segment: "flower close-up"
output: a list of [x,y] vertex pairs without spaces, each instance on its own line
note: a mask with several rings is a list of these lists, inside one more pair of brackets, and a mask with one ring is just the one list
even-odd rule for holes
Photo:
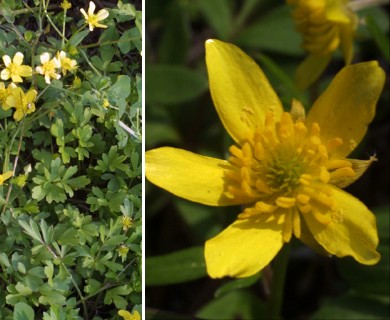
[[86,22],[89,26],[89,30],[92,31],[95,27],[98,28],[107,28],[107,25],[102,24],[99,22],[105,19],[109,16],[109,12],[105,9],[103,9],[99,10],[96,14],[94,13],[96,6],[93,1],[89,1],[88,13],[86,13],[84,9],[80,9],[80,11],[83,15],[86,21]]
[[7,99],[7,105],[16,109],[13,116],[16,121],[20,121],[25,115],[32,113],[36,110],[35,107],[35,102],[37,95],[37,91],[33,89],[28,90],[27,93],[24,93],[23,88],[17,87],[12,89],[11,94]]
[[2,80],[6,80],[11,79],[15,83],[19,83],[23,82],[22,77],[32,77],[32,68],[27,65],[23,65],[24,56],[21,52],[17,52],[14,56],[12,60],[8,55],[4,55],[2,58],[6,68],[2,70],[0,75]]
[[333,52],[340,48],[344,57],[345,64],[350,64],[353,57],[353,41],[358,23],[358,18],[355,12],[349,6],[349,0],[318,0],[314,1],[302,0],[287,0],[287,3],[293,5],[293,17],[297,30],[302,34],[303,40],[302,48],[308,53],[307,58],[299,65],[296,74],[296,83],[301,89],[305,89],[315,81],[320,76],[327,66],[331,59]]
[[375,61],[346,66],[338,73],[325,91],[314,103],[307,115],[300,101],[293,100],[290,112],[285,112],[279,99],[263,72],[254,61],[236,46],[216,40],[207,40],[206,45],[206,59],[211,95],[218,114],[226,130],[234,141],[228,161],[200,155],[180,149],[168,147],[157,148],[146,152],[146,177],[152,183],[178,196],[194,202],[212,206],[242,205],[242,209],[233,223],[216,236],[206,242],[204,255],[208,274],[213,278],[251,276],[266,267],[286,243],[295,237],[319,253],[340,257],[351,256],[361,264],[372,265],[379,261],[381,255],[377,252],[378,238],[375,216],[362,202],[342,189],[357,180],[375,159],[359,160],[347,158],[363,138],[375,114],[375,108],[384,84],[384,72]]
[[42,65],[35,68],[35,71],[45,77],[45,81],[47,84],[51,84],[51,79],[60,79],[61,75],[57,73],[57,69],[61,68],[61,64],[59,60],[55,57],[54,56],[51,60],[49,52],[45,52],[40,55],[40,60]]

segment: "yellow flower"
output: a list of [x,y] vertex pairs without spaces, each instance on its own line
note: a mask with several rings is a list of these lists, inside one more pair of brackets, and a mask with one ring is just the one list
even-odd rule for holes
[[129,248],[125,245],[122,244],[117,250],[119,254],[120,258],[121,257],[123,263],[126,260],[128,251],[129,251]]
[[0,174],[0,185],[3,185],[5,181],[12,177],[13,175],[13,171],[8,171],[3,174]]
[[37,96],[37,90],[31,89],[25,94],[22,88],[17,87],[12,89],[11,94],[7,99],[7,104],[12,107],[16,109],[13,116],[16,121],[20,121],[24,116],[31,113],[35,111],[35,100]]
[[59,51],[61,52],[57,52],[57,56],[56,57],[60,64],[63,76],[64,75],[66,75],[67,71],[71,71],[72,72],[76,69],[77,61],[73,59],[66,57],[66,53],[63,51]]
[[132,218],[128,216],[124,215],[125,216],[122,216],[121,220],[123,227],[122,227],[124,231],[128,231],[127,230],[132,227],[133,223],[132,222]]
[[81,9],[80,10],[89,26],[89,30],[92,31],[95,27],[102,28],[107,28],[107,25],[100,24],[99,21],[101,21],[105,19],[109,16],[109,12],[105,9],[102,9],[97,12],[97,14],[94,14],[94,12],[96,7],[95,3],[91,1],[89,2],[88,15],[83,8]]
[[311,85],[322,73],[325,69],[330,61],[333,52],[340,47],[344,57],[345,64],[350,64],[353,56],[353,40],[358,19],[356,14],[352,11],[348,5],[349,0],[287,0],[287,3],[294,5],[293,17],[298,31],[303,34],[303,48],[307,51],[309,55],[298,67],[296,73],[296,83],[299,88],[304,89]]
[[235,142],[230,149],[231,156],[227,161],[199,155],[180,149],[165,147],[146,152],[146,177],[154,184],[188,200],[214,206],[243,205],[244,209],[233,223],[218,235],[205,243],[205,256],[208,274],[215,279],[226,276],[246,277],[254,274],[269,264],[284,244],[294,236],[317,251],[340,257],[351,256],[360,263],[370,265],[378,262],[380,255],[376,250],[378,239],[374,215],[356,198],[340,189],[358,179],[373,160],[354,160],[347,157],[362,139],[375,113],[375,107],[384,83],[384,72],[375,61],[348,66],[340,71],[326,90],[315,103],[306,118],[300,101],[293,100],[291,113],[284,112],[280,101],[262,71],[251,58],[235,46],[215,40],[207,40],[206,45],[206,58],[211,94],[218,113],[224,126]]
[[46,84],[50,84],[51,82],[51,78],[59,80],[58,79],[62,76],[56,72],[61,66],[61,65],[60,61],[56,58],[55,57],[51,59],[50,58],[50,54],[47,52],[44,53],[40,55],[40,60],[42,65],[35,68],[36,72],[42,75],[44,75]]
[[7,99],[11,94],[11,89],[15,88],[17,86],[13,83],[10,83],[6,89],[4,82],[0,82],[0,99],[1,107],[4,109],[2,110],[7,110],[11,108],[11,106],[7,104]]
[[17,52],[14,57],[12,61],[11,62],[11,58],[7,55],[4,55],[2,58],[4,63],[6,67],[5,69],[1,71],[1,79],[4,80],[12,79],[12,82],[19,83],[23,82],[22,76],[23,77],[31,77],[32,75],[32,69],[31,67],[26,65],[22,65],[24,57],[24,56],[21,52]]
[[60,7],[64,9],[65,10],[67,10],[71,8],[72,6],[73,5],[66,0],[64,0],[60,5]]
[[128,311],[124,310],[119,310],[118,313],[119,316],[123,317],[124,320],[141,320],[141,317],[138,311],[134,310],[133,314]]

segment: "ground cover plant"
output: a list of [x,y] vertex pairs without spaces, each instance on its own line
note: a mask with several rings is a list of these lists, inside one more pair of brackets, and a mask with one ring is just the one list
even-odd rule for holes
[[[145,173],[150,183],[146,183],[146,302],[146,318],[154,319],[386,319],[389,313],[389,150],[388,145],[389,127],[389,5],[378,6],[378,1],[337,1],[252,0],[236,1],[224,0],[172,1],[150,1],[146,2],[146,136]],[[343,134],[344,148],[356,148],[347,158],[365,160],[370,166],[362,176],[352,172],[351,168],[328,165],[326,171],[304,170],[294,156],[316,141],[325,141],[330,129]],[[322,193],[324,189],[308,194],[305,186],[296,193],[293,188],[308,182],[301,172],[318,177],[310,180],[338,185],[366,205],[370,212],[369,217],[348,200],[342,200],[344,207],[332,207],[336,203],[327,198],[337,192]],[[329,230],[334,231],[348,221],[348,212],[353,219],[364,216],[364,222],[347,227],[342,233],[347,243],[342,244],[336,232],[326,239],[321,237]],[[352,251],[370,247],[372,262],[350,258],[347,246],[353,246]],[[309,200],[325,194],[317,212],[306,206]],[[349,72],[369,65],[378,71],[353,76]],[[309,211],[321,226],[316,231],[313,223],[301,223]],[[364,140],[347,137],[346,132],[356,135],[370,122]],[[323,157],[313,150],[304,155],[313,164]],[[332,123],[339,112],[349,115],[335,127]],[[304,228],[311,230],[315,241],[304,241]],[[368,82],[361,89],[351,88],[357,79]],[[321,138],[311,136],[309,145],[305,143],[305,134],[293,136],[306,131]],[[335,95],[328,93],[340,85],[342,93]],[[362,127],[350,129],[352,124],[362,119]],[[379,99],[375,109],[366,99]],[[359,179],[348,185],[346,175]],[[355,227],[361,227],[367,223],[358,237]],[[371,239],[355,245],[355,239]],[[289,148],[278,149],[283,140]],[[279,98],[284,108],[279,107],[274,96]],[[314,122],[319,125],[319,129],[309,128]],[[296,218],[296,206],[302,218]],[[372,7],[362,9],[363,3]],[[274,112],[273,117],[263,110]]]
[[0,165],[0,319],[119,319],[139,316],[141,312],[141,112],[141,2],[132,3],[128,1],[106,2],[36,0],[32,1],[9,0],[0,2]]

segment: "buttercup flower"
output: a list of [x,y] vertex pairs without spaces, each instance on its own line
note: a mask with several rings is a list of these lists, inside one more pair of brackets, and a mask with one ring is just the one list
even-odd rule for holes
[[119,310],[118,313],[119,316],[123,317],[124,320],[141,320],[141,317],[138,311],[135,310],[133,313],[133,314],[128,311],[124,310]]
[[56,57],[60,64],[62,73],[64,75],[66,75],[67,71],[71,71],[72,72],[76,69],[77,61],[73,59],[66,57],[66,52],[62,51],[59,52],[58,51]]
[[42,65],[35,68],[36,72],[42,75],[44,75],[46,84],[50,84],[51,82],[51,77],[52,79],[56,79],[58,80],[61,76],[62,75],[58,74],[56,69],[60,69],[61,65],[60,61],[56,58],[55,57],[51,59],[50,58],[50,54],[47,52],[44,53],[40,55],[40,60]]
[[325,69],[329,62],[334,51],[340,48],[344,56],[345,64],[351,63],[353,55],[353,40],[358,20],[357,16],[348,5],[349,0],[287,0],[287,3],[294,5],[293,17],[298,31],[303,34],[303,48],[307,51],[309,55],[299,66],[296,72],[296,83],[299,88],[304,89],[314,82],[321,74]]
[[64,10],[69,10],[72,6],[72,4],[66,0],[65,0],[61,2],[60,7]]
[[284,112],[280,101],[262,71],[251,58],[235,46],[215,40],[207,40],[206,45],[206,58],[211,94],[218,113],[225,128],[236,143],[229,149],[231,156],[227,161],[199,155],[180,149],[165,147],[146,152],[146,177],[154,184],[188,200],[214,206],[243,205],[243,209],[235,221],[217,236],[207,241],[205,247],[205,257],[208,273],[213,279],[226,276],[245,277],[255,274],[269,264],[284,244],[294,236],[317,251],[338,257],[351,256],[360,263],[370,265],[377,263],[381,256],[376,250],[378,240],[375,217],[363,203],[341,189],[359,178],[374,159],[366,160],[355,160],[347,157],[362,139],[375,113],[375,107],[384,83],[384,72],[375,61],[348,66],[340,71],[323,94],[317,99],[306,118],[303,106],[294,99],[290,113]]
[[20,121],[25,115],[35,112],[35,100],[37,96],[37,90],[30,89],[27,93],[24,93],[23,88],[17,87],[12,89],[11,95],[7,99],[7,104],[12,107],[16,109],[13,116],[16,121]]
[[1,75],[0,75],[2,80],[7,80],[11,78],[12,82],[19,83],[23,82],[22,76],[23,77],[31,77],[32,75],[32,69],[31,67],[26,65],[22,65],[24,57],[24,56],[21,52],[17,52],[11,62],[11,58],[8,55],[4,55],[2,58],[4,63],[6,67],[5,69],[1,71]]
[[88,11],[88,15],[83,8],[81,9],[80,10],[89,26],[89,30],[92,31],[95,27],[102,28],[107,28],[107,25],[101,24],[98,22],[105,19],[109,16],[109,12],[105,9],[102,9],[97,12],[97,14],[94,14],[94,13],[96,6],[94,2],[90,1]]
[[124,215],[123,215],[121,219],[122,225],[123,230],[126,231],[130,228],[131,228],[133,224],[132,222],[132,218],[128,216]]
[[3,185],[5,181],[12,177],[13,175],[13,171],[8,171],[2,174],[0,174],[0,185]]
[[121,245],[117,250],[119,254],[120,258],[121,257],[123,263],[126,260],[128,251],[129,251],[129,248],[125,245]]

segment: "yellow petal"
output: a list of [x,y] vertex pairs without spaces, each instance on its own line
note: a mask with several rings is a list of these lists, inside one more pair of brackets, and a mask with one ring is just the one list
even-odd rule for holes
[[326,2],[326,6],[325,13],[328,20],[334,22],[345,24],[351,23],[351,19],[348,15],[346,10],[348,10],[347,5],[348,0],[347,1],[333,0],[327,0]]
[[1,71],[1,75],[0,75],[2,80],[7,80],[11,77],[11,73],[9,69],[5,69]]
[[7,68],[12,62],[11,58],[7,55],[4,55],[2,58],[4,63]]
[[109,12],[107,10],[103,9],[101,10],[99,10],[97,14],[97,20],[100,21],[105,19],[109,16]]
[[334,203],[334,208],[331,214],[333,218],[329,224],[324,224],[320,223],[309,213],[303,215],[309,229],[319,244],[328,252],[339,257],[351,256],[360,263],[370,265],[377,263],[380,259],[380,255],[376,250],[378,243],[378,236],[374,214],[361,202],[356,198],[340,189],[330,185],[321,185],[321,191],[330,192]]
[[326,55],[322,56],[313,55],[309,55],[298,67],[295,74],[295,82],[297,86],[300,90],[304,90],[314,83],[320,76],[326,68],[331,58],[331,54]]
[[299,238],[305,245],[309,247],[317,253],[321,255],[329,257],[330,255],[317,241],[313,236],[308,228],[308,227],[304,219],[300,218],[301,226],[301,234]]
[[342,69],[335,77],[327,89],[317,100],[314,104],[307,117],[307,123],[310,128],[312,123],[317,122],[321,129],[321,137],[325,141],[339,137],[343,140],[343,144],[335,150],[334,158],[344,158],[356,147],[366,133],[368,125],[372,120],[375,114],[375,107],[383,87],[385,78],[384,72],[378,65],[377,61],[371,61],[347,66]]
[[17,64],[18,65],[22,65],[24,57],[24,56],[21,52],[17,52],[14,57],[13,59],[13,63]]
[[265,114],[270,111],[274,113],[276,120],[280,117],[283,109],[279,99],[262,71],[254,61],[240,49],[233,45],[216,40],[206,40],[206,58],[211,94],[218,113],[224,126],[232,138],[239,144],[250,134],[257,128],[261,128],[264,126]]
[[207,241],[205,247],[205,256],[208,275],[213,278],[221,278],[226,276],[235,277],[248,277],[258,272],[271,262],[283,245],[283,224],[278,224],[277,219],[266,221],[267,215],[260,215],[258,219],[238,220],[236,221],[215,237]]
[[240,204],[243,200],[229,199],[224,196],[226,189],[226,184],[225,179],[226,172],[231,170],[231,166],[228,161],[203,156],[183,150],[174,148],[165,147],[152,150],[146,152],[145,165],[147,179],[158,186],[178,196],[188,200],[208,205],[217,206]]
[[89,3],[88,14],[89,16],[93,15],[96,7],[97,6],[93,3],[95,2],[90,1]]
[[23,77],[28,77],[32,76],[32,68],[30,66],[24,65],[22,66],[20,66],[19,75]]

